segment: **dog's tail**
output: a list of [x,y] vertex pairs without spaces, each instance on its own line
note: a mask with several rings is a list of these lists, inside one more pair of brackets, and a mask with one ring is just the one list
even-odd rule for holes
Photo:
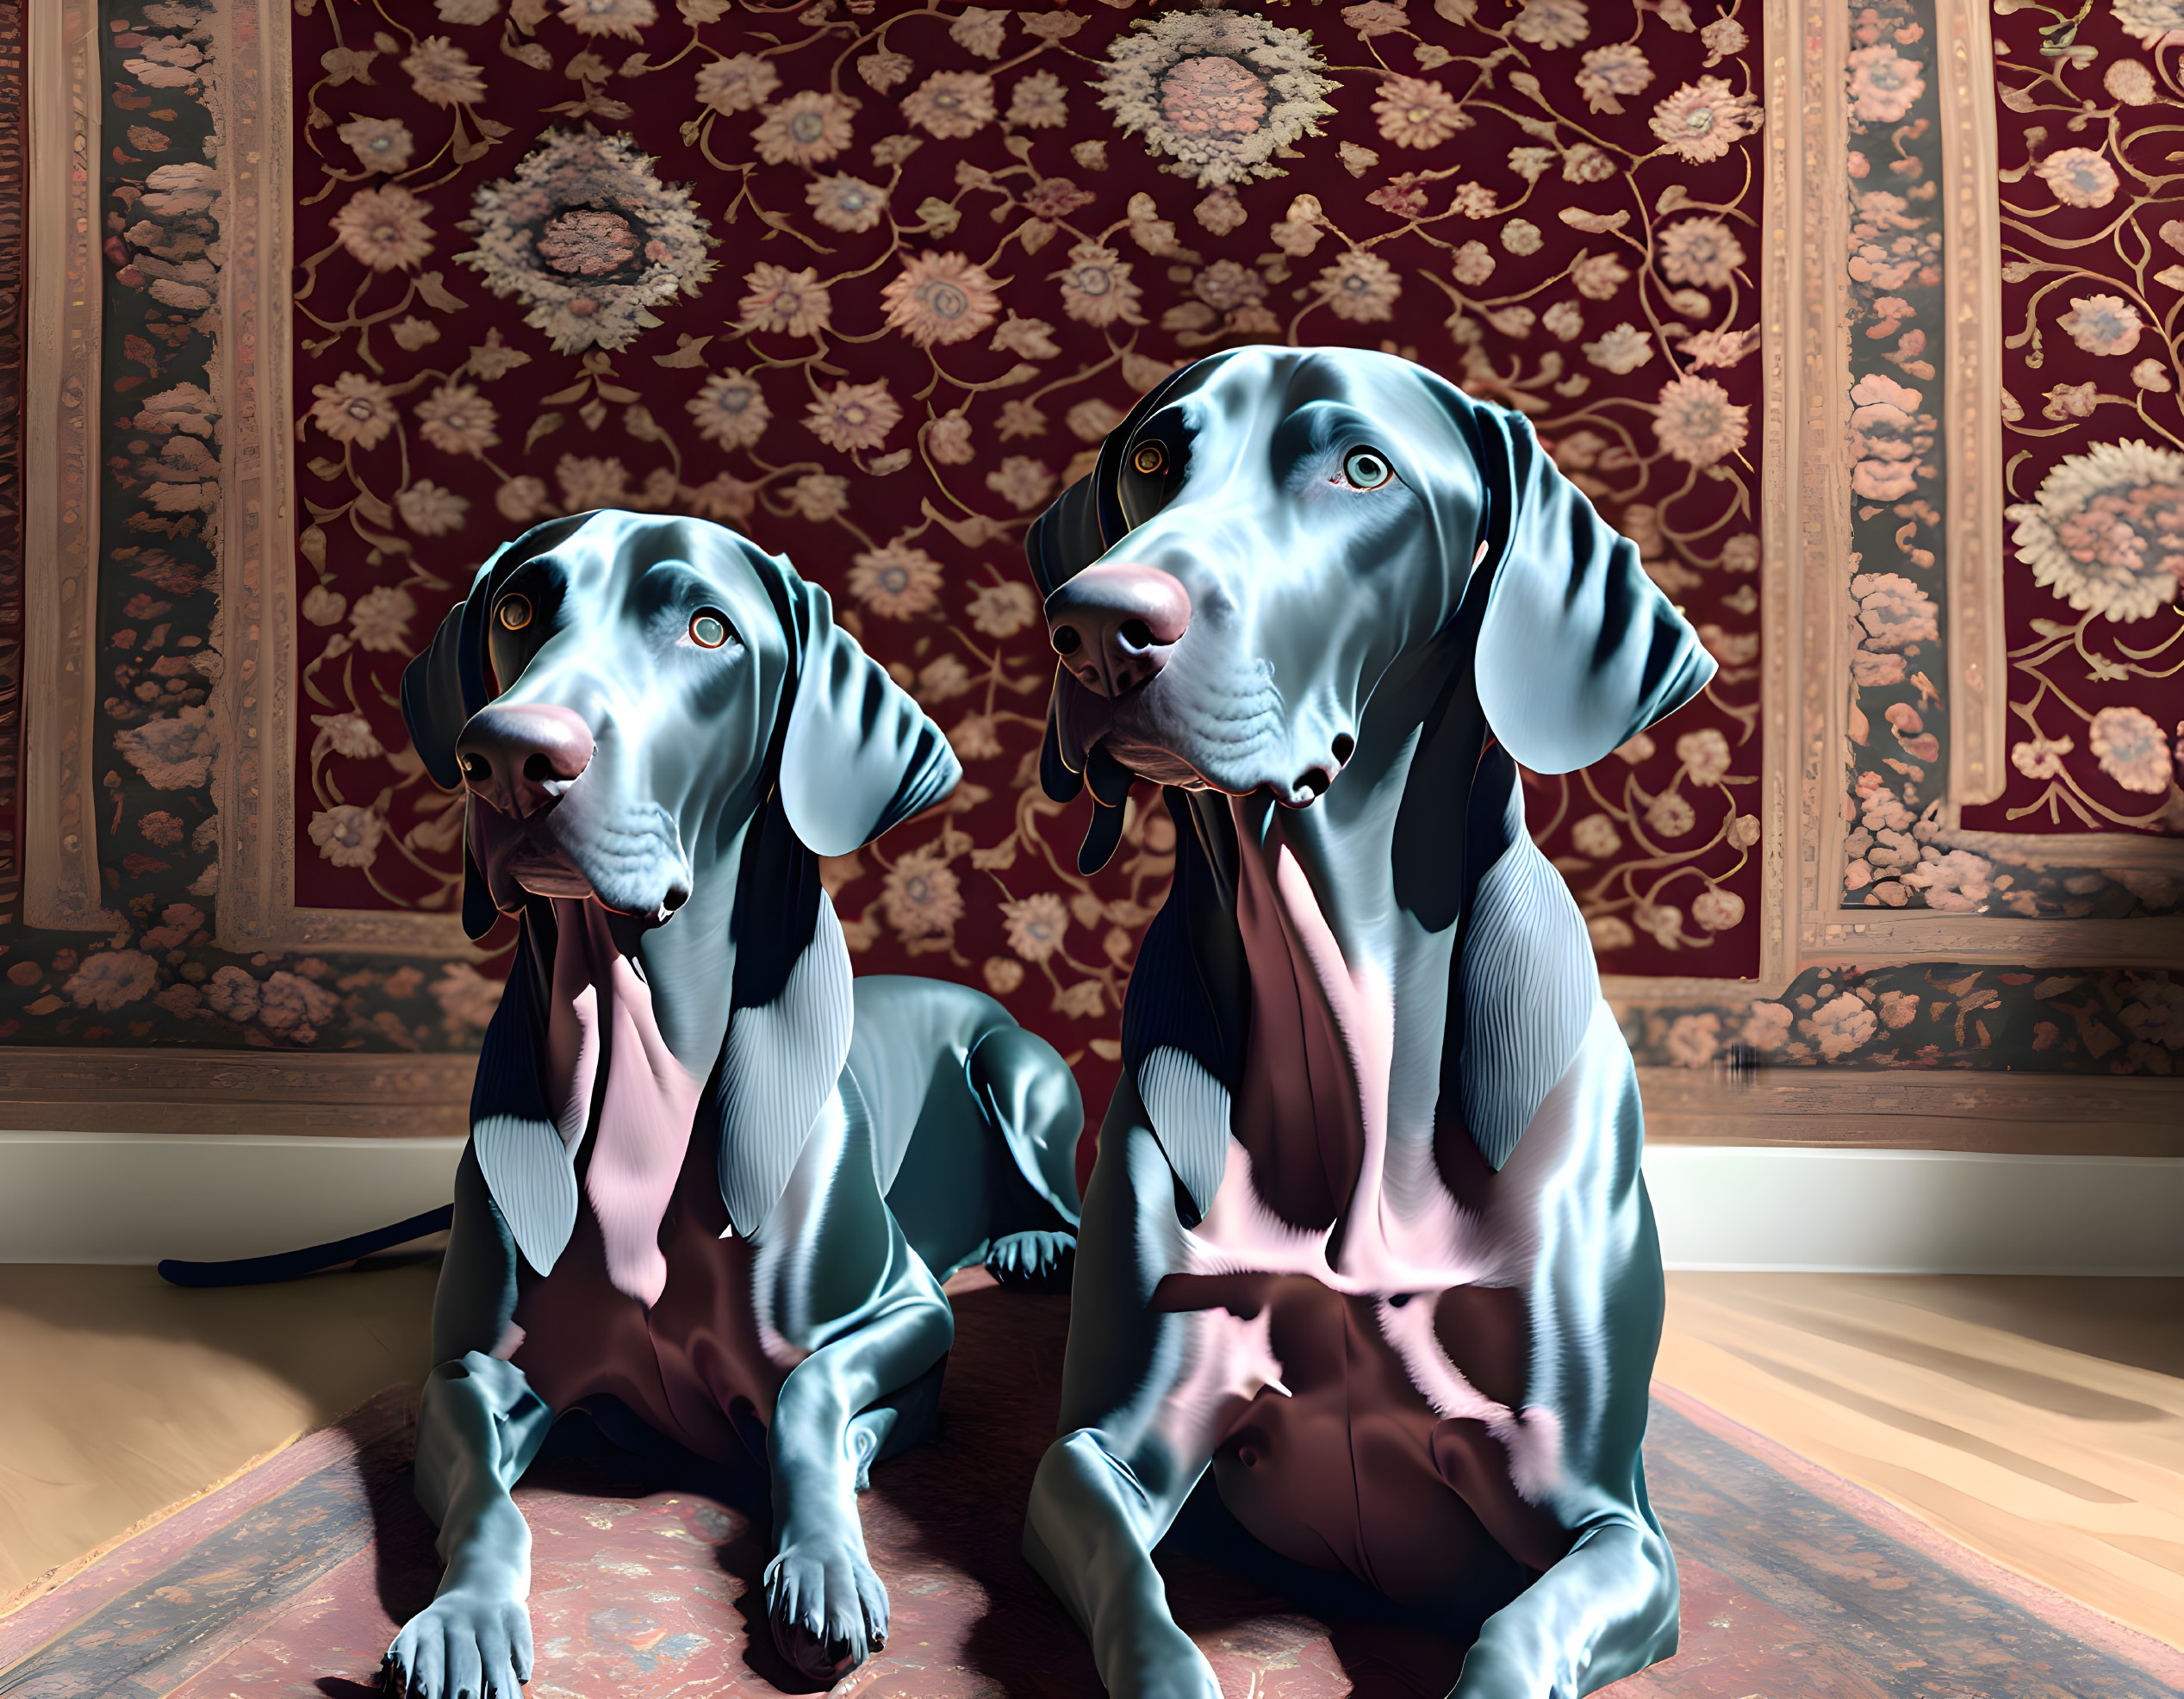
[[451,1202],[391,1225],[314,1247],[250,1258],[216,1261],[198,1261],[169,1259],[159,1261],[156,1272],[167,1282],[182,1287],[205,1288],[270,1283],[295,1279],[358,1260],[449,1229],[454,1210]]

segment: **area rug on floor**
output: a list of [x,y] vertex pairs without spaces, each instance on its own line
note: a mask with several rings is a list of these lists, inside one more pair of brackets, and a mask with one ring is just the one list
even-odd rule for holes
[[[1875,1499],[1676,1393],[1657,1396],[1648,1445],[1648,1481],[1683,1567],[1683,1650],[1674,1660],[1612,1690],[1621,1699],[1770,1699],[1937,1696],[1961,1699],[2160,1699],[2184,1682],[2184,1657],[1970,1556]],[[429,1600],[437,1571],[430,1530],[409,1498],[410,1393],[389,1393],[120,1547],[0,1624],[0,1692],[14,1699],[366,1699],[395,1624]],[[943,1443],[882,1466],[863,1510],[874,1564],[890,1588],[894,1621],[888,1649],[834,1690],[873,1699],[1098,1695],[1083,1640],[1017,1557],[1018,1514],[1056,1402],[1066,1300],[1017,1297],[986,1286],[958,1293],[959,1342],[948,1374]],[[758,1610],[765,1530],[750,1516],[688,1490],[646,1490],[580,1456],[544,1465],[519,1494],[535,1534],[536,1699],[770,1695],[788,1683]],[[1199,1565],[1169,1564],[1178,1617],[1211,1658],[1229,1699],[1447,1694],[1461,1648],[1383,1626],[1319,1623]]]

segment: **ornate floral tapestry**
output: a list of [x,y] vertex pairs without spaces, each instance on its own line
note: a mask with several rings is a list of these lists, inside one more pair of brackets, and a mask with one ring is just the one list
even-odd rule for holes
[[2184,213],[2175,149],[2184,82],[2184,12],[2173,0],[2115,0],[2075,14],[2003,0],[1995,9],[1995,78],[2000,120],[2004,345],[2014,356],[2000,403],[2007,467],[2009,765],[2003,794],[1965,822],[1998,831],[2184,833],[2184,370],[2177,326],[2184,296]]
[[862,968],[937,973],[989,987],[1078,1062],[1090,1102],[1104,1100],[1129,963],[1171,872],[1170,824],[1141,792],[1120,856],[1094,880],[1073,871],[1081,818],[1040,794],[1035,758],[1053,661],[1021,556],[1024,531],[1143,390],[1182,361],[1252,341],[1388,348],[1520,411],[1690,616],[1721,669],[1702,700],[1584,774],[1528,782],[1533,829],[1577,894],[1642,1065],[1702,1070],[1728,1051],[1767,1062],[2165,1075],[2184,1042],[2184,993],[2166,975],[2184,892],[2146,725],[2174,740],[2175,314],[2158,140],[2178,100],[2160,0],[2101,0],[2079,20],[1922,0],[1398,0],[1196,6],[582,0],[58,0],[33,53],[54,89],[34,147],[33,304],[60,329],[32,350],[20,902],[0,974],[0,1039],[413,1055],[455,1082],[496,999],[499,966],[455,925],[460,805],[430,785],[402,734],[395,681],[483,558],[533,520],[602,504],[710,516],[788,556],[949,735],[967,776],[945,808],[825,870]]

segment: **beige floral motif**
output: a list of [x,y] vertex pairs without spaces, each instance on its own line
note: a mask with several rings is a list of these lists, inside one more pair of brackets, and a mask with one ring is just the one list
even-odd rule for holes
[[444,36],[421,37],[401,64],[419,98],[442,107],[472,104],[482,98],[486,90],[482,71],[470,62],[465,51]]
[[969,464],[974,457],[969,421],[961,412],[953,412],[932,421],[924,432],[928,451],[934,461],[942,464],[958,465]]
[[1398,76],[1385,80],[1372,106],[1381,135],[1394,146],[1423,150],[1438,146],[1470,124],[1455,98],[1441,84],[1430,79]]
[[468,500],[428,480],[420,479],[404,489],[396,495],[395,505],[407,527],[420,536],[439,536],[460,529],[464,524],[469,505]]
[[358,646],[376,652],[408,652],[409,649],[409,621],[416,615],[416,604],[408,591],[399,586],[381,586],[372,588],[358,598],[351,609],[351,635]]
[[2094,208],[2104,207],[2112,200],[2120,184],[2115,168],[2100,151],[2086,146],[2061,148],[2038,163],[2034,172],[2047,184],[2056,202],[2072,207]]
[[586,36],[611,36],[634,41],[642,40],[642,30],[657,19],[654,0],[560,0],[560,21]]
[[1501,228],[1500,238],[1504,249],[1514,255],[1524,256],[1537,252],[1543,245],[1543,234],[1539,226],[1526,218],[1511,218]]
[[1717,933],[1731,930],[1742,922],[1746,909],[1743,899],[1733,892],[1714,886],[1694,898],[1691,906],[1691,918],[1705,930]]
[[791,485],[787,498],[792,510],[808,522],[824,523],[837,518],[849,506],[849,485],[847,479],[832,474],[812,473],[802,476]]
[[1464,243],[1456,250],[1453,258],[1453,274],[1458,283],[1466,287],[1474,287],[1484,283],[1492,275],[1496,262],[1490,250],[1482,242],[1473,240]]
[[369,867],[376,858],[378,843],[385,830],[385,818],[376,812],[352,805],[342,805],[314,813],[308,824],[308,834],[324,858],[338,867]]
[[1654,350],[1651,338],[1627,321],[1620,323],[1596,341],[1582,345],[1588,361],[1618,375],[1625,375],[1646,364],[1653,357]]
[[1689,163],[1704,163],[1724,157],[1739,140],[1760,129],[1763,114],[1758,101],[1749,95],[1738,94],[1721,78],[1702,77],[1695,84],[1687,84],[1658,103],[1649,126],[1664,147]]
[[2125,790],[2157,796],[2171,789],[2170,753],[2160,725],[2137,707],[2113,705],[2094,714],[2088,729],[2088,747],[2098,760],[2100,769]]
[[1025,977],[1025,968],[1021,962],[1008,957],[992,956],[986,959],[981,966],[981,975],[990,991],[998,997],[1007,997],[1021,987]]
[[1687,376],[1671,380],[1659,393],[1652,428],[1664,450],[1675,458],[1698,468],[1711,464],[1741,449],[1747,437],[1749,408],[1730,402],[1727,391],[1712,379]]
[[1658,240],[1660,270],[1668,281],[1718,289],[1730,286],[1737,268],[1745,264],[1745,253],[1730,227],[1718,217],[1696,217],[1677,221],[1660,231]]
[[1131,268],[1112,248],[1086,241],[1071,248],[1069,266],[1052,275],[1061,283],[1066,314],[1072,319],[1102,328],[1120,322],[1136,325],[1144,322],[1136,307],[1142,292],[1131,278]]
[[957,876],[941,855],[929,848],[900,855],[888,873],[884,885],[883,905],[888,923],[906,941],[945,937],[963,917],[964,905]]
[[1389,320],[1402,289],[1402,279],[1386,262],[1375,254],[1353,249],[1343,254],[1314,278],[1312,287],[1321,300],[1337,317],[1357,323]]
[[1710,727],[1683,734],[1678,739],[1675,750],[1684,773],[1696,785],[1718,786],[1729,771],[1732,764],[1731,750],[1722,731]]
[[781,77],[765,59],[751,53],[740,53],[712,61],[699,69],[696,78],[696,96],[700,103],[714,111],[731,115],[760,107],[778,90]]
[[556,464],[555,473],[564,510],[573,513],[623,506],[628,499],[627,470],[619,457],[562,455]]
[[984,72],[935,72],[899,103],[905,120],[941,140],[961,140],[974,134],[994,119],[996,109],[992,79]]
[[369,721],[358,713],[312,716],[312,722],[320,728],[319,739],[336,753],[352,759],[370,759],[385,753]]
[[949,27],[949,38],[976,56],[990,59],[1000,58],[1005,47],[1006,24],[1011,14],[1001,9],[968,5]]
[[1014,87],[1005,120],[1010,125],[1030,128],[1055,128],[1067,125],[1067,115],[1065,85],[1052,72],[1036,70],[1020,79]]
[[414,139],[407,126],[398,120],[358,117],[336,128],[336,136],[353,151],[360,165],[368,171],[392,174],[406,170],[414,147]]
[[63,987],[71,1002],[79,1008],[91,1008],[109,1014],[147,996],[158,984],[159,965],[156,960],[138,949],[117,949],[89,954]]
[[1052,489],[1055,476],[1045,464],[1031,457],[1011,456],[1005,458],[995,470],[986,474],[986,485],[1021,513],[1043,507]]
[[1548,49],[1569,48],[1587,39],[1590,28],[1584,0],[1524,0],[1518,16],[1510,28],[1516,39]]
[[1020,958],[1035,964],[1047,962],[1061,950],[1069,923],[1068,908],[1061,897],[1050,893],[1042,893],[1024,899],[1005,902],[1002,906],[1010,947]]
[[1029,586],[1012,579],[999,584],[982,585],[970,601],[968,607],[975,630],[998,639],[1007,639],[1037,621],[1041,607]]
[[1859,47],[1849,54],[1846,65],[1855,117],[1864,123],[1894,124],[1902,121],[1926,91],[1922,62],[1901,56],[1893,44],[1885,41]]
[[2032,739],[2013,744],[2010,752],[2012,764],[2026,777],[2036,781],[2055,779],[2065,772],[2063,758],[2075,748],[2075,741],[2068,737],[2054,739],[2036,734]]
[[547,488],[543,481],[535,476],[523,475],[506,481],[495,490],[495,509],[506,519],[513,523],[523,524],[537,519],[546,512],[550,505]]
[[2184,6],[2176,0],[2111,0],[2110,9],[2118,23],[2150,51],[2184,42]]
[[1696,812],[1689,802],[1678,793],[1671,790],[1657,794],[1647,805],[1645,812],[1647,829],[1658,837],[1669,838],[1679,837],[1688,833],[1696,823]]
[[352,371],[341,374],[332,385],[314,385],[310,417],[315,425],[333,440],[366,450],[375,447],[400,420],[384,385]]
[[1583,57],[1576,81],[1578,90],[1585,96],[1589,108],[1596,113],[1618,114],[1623,110],[1621,96],[1638,95],[1654,80],[1654,72],[1644,53],[1633,43],[1616,43],[1589,50]]
[[818,221],[831,229],[851,234],[873,228],[886,214],[888,196],[886,191],[846,173],[818,177],[806,187],[806,196]]
[[936,607],[943,576],[939,563],[923,549],[892,543],[882,548],[855,554],[847,582],[851,594],[871,612],[883,618],[905,620]]
[[981,333],[994,322],[1000,302],[992,280],[981,265],[960,252],[920,254],[906,262],[899,276],[881,291],[887,322],[922,348],[961,342]]
[[420,435],[433,446],[451,454],[478,455],[499,444],[497,411],[493,403],[472,385],[445,383],[416,407]]
[[798,337],[816,337],[830,327],[831,310],[831,294],[813,267],[794,271],[775,264],[760,263],[745,276],[746,292],[738,302],[737,312],[745,332],[767,332]]
[[710,378],[686,406],[702,438],[725,449],[750,447],[762,439],[771,412],[756,378],[739,370],[731,370]]
[[1579,854],[1598,859],[1613,856],[1621,847],[1622,840],[1608,815],[1596,812],[1577,820],[1571,830],[1571,843]]
[[1874,1036],[1878,1024],[1871,1009],[1857,996],[1845,992],[1820,1005],[1813,1014],[1797,1024],[1813,1040],[1824,1060],[1835,1061],[1864,1045]]
[[2085,352],[2104,356],[2129,355],[2137,346],[2144,327],[2136,306],[2119,296],[2103,293],[2070,299],[2070,311],[2060,316],[2059,326]]
[[761,157],[767,164],[813,165],[831,159],[849,146],[852,138],[852,103],[842,96],[810,90],[796,92],[768,110],[765,117],[751,134]]
[[2137,107],[2151,104],[2158,97],[2152,73],[2145,65],[2137,60],[2119,59],[2111,62],[2104,71],[2103,89],[2112,97],[2127,106]]

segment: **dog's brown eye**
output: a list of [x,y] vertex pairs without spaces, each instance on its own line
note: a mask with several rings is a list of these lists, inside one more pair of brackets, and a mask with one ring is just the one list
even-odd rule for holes
[[700,612],[693,617],[689,629],[691,639],[699,646],[709,650],[719,648],[725,643],[729,635],[729,629],[724,617],[709,610]]
[[1158,443],[1148,442],[1139,446],[1134,452],[1131,464],[1141,474],[1155,475],[1162,471],[1166,464],[1165,449]]
[[1394,476],[1393,468],[1384,457],[1374,450],[1361,448],[1353,450],[1345,456],[1341,469],[1343,481],[1361,490],[1377,489],[1389,482]]
[[512,632],[520,631],[530,624],[533,616],[533,609],[528,599],[521,594],[512,594],[504,598],[498,606],[497,617],[503,627]]

